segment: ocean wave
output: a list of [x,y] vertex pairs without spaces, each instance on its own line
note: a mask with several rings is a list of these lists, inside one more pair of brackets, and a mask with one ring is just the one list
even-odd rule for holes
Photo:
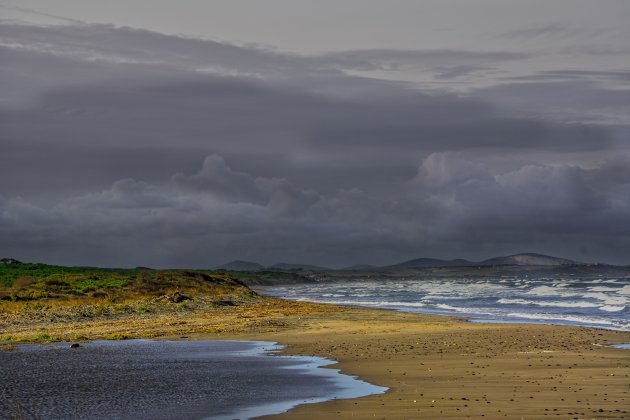
[[[436,296],[468,295],[479,296],[487,296],[505,293],[509,291],[509,287],[503,285],[491,283],[487,281],[478,282],[474,281],[439,280],[441,281],[406,282],[408,283],[399,289],[408,292],[424,293]],[[391,289],[391,285],[386,285],[385,289]]]
[[600,286],[596,287],[590,287],[588,288],[589,292],[617,292],[622,289],[618,288],[605,286]]
[[329,303],[343,305],[369,306],[380,307],[408,307],[412,308],[419,307],[425,307],[426,305],[421,302],[411,302],[389,301],[376,301],[354,300],[342,300],[328,299],[306,298],[300,298],[296,300],[305,301],[323,303]]
[[572,324],[605,328],[630,330],[628,311],[630,307],[630,279],[617,279],[616,283],[609,279],[556,278],[552,279],[533,278],[506,279],[408,279],[381,281],[372,279],[358,282],[301,285],[273,288],[271,294],[291,299],[347,305],[394,309],[408,312],[443,313],[467,317],[484,316],[499,320],[528,320],[559,324]]
[[424,296],[420,299],[423,301],[429,302],[442,301],[449,301],[462,300],[469,299],[472,297],[470,296],[463,296],[461,295],[457,296],[453,296],[435,295],[432,294]]
[[611,298],[610,294],[608,294],[601,292],[587,292],[582,295],[582,297],[587,298],[605,301]]
[[439,304],[431,306],[434,308],[445,311],[454,312],[459,314],[474,315],[482,315],[499,316],[503,314],[501,312],[491,308],[483,308],[461,307],[454,307],[450,305],[444,304]]
[[462,308],[454,307],[450,305],[444,304],[438,304],[434,305],[436,308],[446,310],[460,312],[462,311]]
[[599,307],[600,310],[608,312],[616,312],[623,311],[625,308],[625,306],[617,306],[609,305],[606,305]]
[[579,301],[536,301],[521,299],[499,299],[496,303],[503,304],[530,305],[533,305],[543,307],[576,308],[574,307],[583,308],[592,308],[599,307],[599,304],[589,302]]
[[581,293],[571,292],[567,292],[565,287],[560,288],[551,286],[537,286],[524,293],[528,295],[541,296],[564,297],[572,297],[581,296]]
[[626,295],[630,295],[630,285],[627,285],[623,287],[622,288],[617,290],[618,295],[619,294]]
[[583,324],[608,326],[620,328],[630,329],[630,324],[627,323],[617,322],[610,320],[586,316],[572,315],[565,315],[545,313],[533,313],[514,312],[506,314],[511,317],[547,321],[561,321],[575,323],[585,325]]

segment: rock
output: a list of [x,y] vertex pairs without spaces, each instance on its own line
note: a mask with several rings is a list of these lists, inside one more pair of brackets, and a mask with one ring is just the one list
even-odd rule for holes
[[159,300],[165,301],[171,303],[180,303],[188,300],[192,300],[192,298],[179,292],[179,291],[173,292],[175,293],[165,295],[159,298]]
[[212,304],[216,306],[237,306],[235,302],[230,300],[217,300],[212,302]]
[[81,347],[79,343],[72,343],[70,347],[71,349],[72,347],[72,349]]

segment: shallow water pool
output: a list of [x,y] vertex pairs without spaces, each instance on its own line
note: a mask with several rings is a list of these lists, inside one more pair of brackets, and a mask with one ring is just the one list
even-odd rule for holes
[[351,398],[385,392],[385,388],[375,386],[340,373],[336,369],[321,368],[334,362],[322,358],[273,355],[282,347],[270,342],[230,341],[170,341],[129,340],[125,341],[95,341],[71,350],[69,343],[19,346],[17,350],[0,353],[0,381],[5,387],[0,404],[1,411],[19,411],[24,418],[51,419],[172,419],[176,418],[199,419],[240,419],[283,412],[299,404],[318,402],[336,398]]

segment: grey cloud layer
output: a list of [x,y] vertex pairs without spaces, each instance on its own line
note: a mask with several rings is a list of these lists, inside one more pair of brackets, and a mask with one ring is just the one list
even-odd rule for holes
[[[619,71],[599,72],[561,69],[531,74],[529,79],[497,78],[497,85],[461,94],[422,89],[416,84],[349,75],[355,71],[426,72],[453,83],[505,64],[528,63],[530,54],[505,52],[373,50],[306,56],[104,25],[30,26],[4,22],[0,27],[0,148],[0,254],[38,260],[118,265],[205,266],[236,258],[251,258],[262,262],[293,261],[340,265],[358,262],[385,263],[421,255],[480,258],[493,254],[529,250],[580,258],[624,262],[630,246],[630,165],[624,115],[629,105],[627,93],[603,81],[623,82],[628,74]],[[531,158],[538,153],[554,164],[542,164]]]
[[453,153],[433,153],[422,162],[414,178],[393,187],[389,195],[374,196],[358,190],[343,190],[328,196],[292,184],[286,180],[254,176],[234,170],[218,155],[206,157],[200,170],[193,174],[176,174],[164,185],[155,185],[128,178],[117,181],[105,191],[68,198],[49,208],[38,207],[18,198],[0,200],[0,250],[28,252],[43,256],[51,249],[65,257],[79,245],[102,252],[103,261],[110,264],[187,264],[218,263],[236,254],[265,261],[294,260],[305,255],[315,256],[319,262],[343,264],[349,259],[387,263],[398,253],[445,253],[451,248],[476,247],[479,257],[499,243],[511,250],[534,240],[539,248],[556,250],[557,242],[563,241],[565,253],[584,253],[584,259],[606,258],[623,261],[630,246],[630,225],[626,222],[630,207],[630,155],[604,162],[595,167],[526,165],[512,171],[497,173],[484,165],[464,159]]

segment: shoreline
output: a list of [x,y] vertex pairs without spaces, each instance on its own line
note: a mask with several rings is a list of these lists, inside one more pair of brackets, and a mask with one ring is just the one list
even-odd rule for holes
[[[286,345],[283,354],[306,354],[335,359],[337,363],[331,367],[376,385],[388,387],[388,393],[352,400],[338,400],[297,407],[284,414],[261,417],[267,419],[338,418],[380,418],[384,419],[437,418],[590,418],[627,418],[630,399],[627,385],[630,375],[630,351],[608,347],[596,347],[590,341],[608,336],[607,330],[549,325],[509,324],[476,324],[454,320],[441,326],[427,325],[415,331],[400,331],[399,320],[380,320],[375,326],[355,325],[347,330],[352,338],[335,333],[317,331],[269,336]],[[622,332],[617,340],[627,340],[630,335]],[[486,340],[474,340],[481,336]],[[515,337],[518,342],[509,343]]]
[[105,320],[47,321],[14,324],[3,334],[29,335],[45,329],[51,335],[72,339],[79,336],[89,340],[107,337],[117,333],[119,337],[191,340],[199,339],[273,341],[285,346],[281,354],[323,357],[338,362],[330,367],[375,385],[390,388],[385,394],[347,400],[337,400],[299,406],[283,414],[265,417],[277,419],[310,418],[481,418],[627,418],[630,404],[630,351],[605,346],[630,342],[630,332],[568,326],[532,324],[487,324],[467,322],[460,317],[406,313],[392,310],[340,306],[291,301],[265,297],[246,305],[193,312],[142,315]]
[[[121,341],[96,340],[71,350],[70,343],[26,344],[12,352],[0,352],[0,381],[4,388],[0,397],[0,411],[15,412],[15,418],[25,413],[25,418],[61,418],[88,417],[98,419],[112,418],[146,420],[181,418],[227,420],[282,413],[301,404],[322,402],[337,398],[354,398],[384,392],[384,389],[341,374],[335,369],[322,369],[334,361],[310,356],[288,356],[277,354],[282,347],[275,342],[259,341],[191,340],[152,340],[138,339]],[[95,406],[100,407],[97,413],[92,410]]]
[[610,346],[630,340],[630,332],[587,327],[547,324],[473,323],[462,317],[409,313],[388,309],[378,309],[350,306],[350,319],[343,319],[345,326],[333,321],[328,325],[324,322],[303,331],[265,333],[254,337],[274,340],[285,346],[281,354],[308,355],[332,359],[337,362],[329,367],[376,385],[390,388],[385,394],[349,400],[336,400],[296,407],[286,413],[261,417],[267,419],[336,418],[360,418],[405,419],[421,417],[430,418],[571,418],[628,418],[630,398],[627,385],[630,379],[630,351]]

